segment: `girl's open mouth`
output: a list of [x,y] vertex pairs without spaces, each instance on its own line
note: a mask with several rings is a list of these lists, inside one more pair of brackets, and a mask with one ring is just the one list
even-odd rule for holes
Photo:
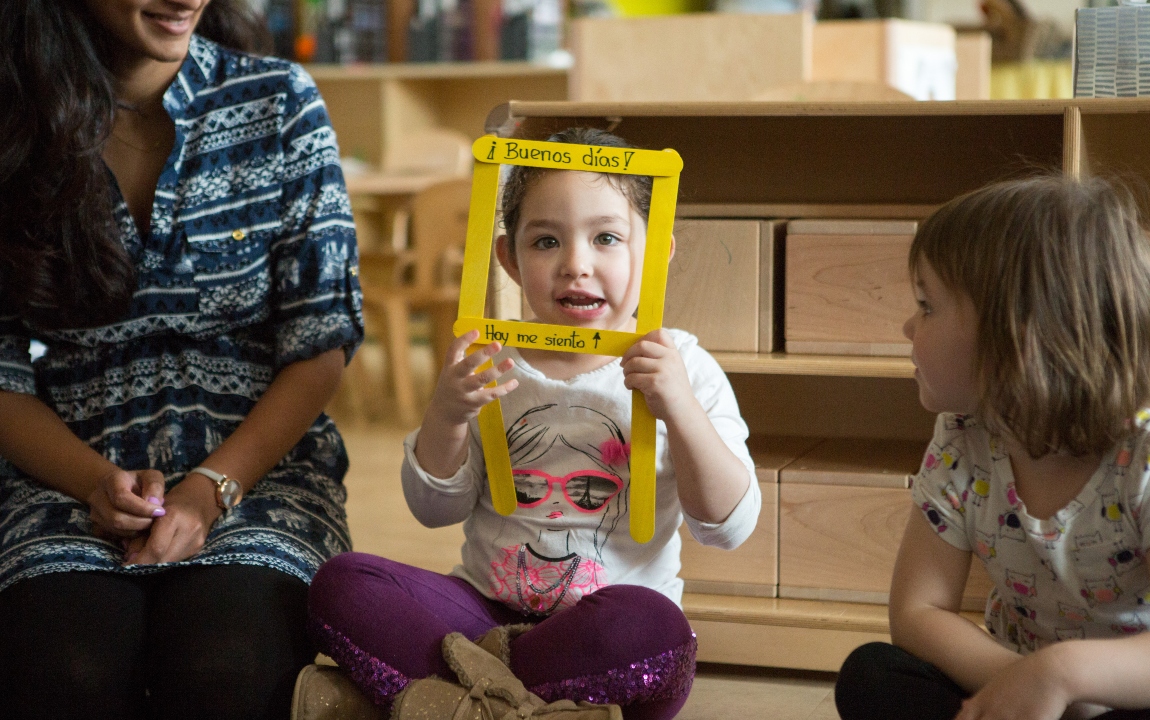
[[580,310],[596,309],[602,306],[605,301],[601,298],[578,294],[562,296],[558,301],[565,307]]

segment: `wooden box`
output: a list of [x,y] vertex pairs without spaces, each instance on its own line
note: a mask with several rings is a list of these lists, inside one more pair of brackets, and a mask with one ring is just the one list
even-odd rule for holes
[[684,329],[696,335],[703,347],[711,351],[768,352],[774,349],[773,339],[779,335],[775,328],[778,316],[775,311],[777,284],[774,278],[777,255],[781,259],[781,243],[775,241],[781,234],[783,223],[754,220],[686,220],[677,220],[675,232],[675,253],[669,269],[663,326]]
[[916,310],[907,260],[916,225],[914,221],[807,220],[790,222],[787,227],[785,259],[785,350],[790,353],[909,356],[912,344],[902,335],[902,325]]
[[776,597],[777,571],[778,474],[780,469],[816,445],[820,441],[809,438],[777,437],[765,438],[760,436],[751,438],[748,443],[755,465],[762,497],[762,505],[757,528],[744,543],[734,550],[703,546],[692,538],[685,524],[680,528],[682,543],[680,576],[684,579],[686,592],[767,597]]
[[[893,569],[903,531],[913,510],[909,479],[918,471],[926,443],[898,440],[829,439],[779,471],[779,597],[875,603],[888,603]],[[975,557],[964,595],[963,610],[982,609],[991,585],[980,562]]]
[[852,19],[816,22],[812,36],[812,79],[818,81],[843,81],[881,83],[897,89],[917,100],[956,100],[956,34],[954,28],[947,24],[888,19],[862,20]]
[[813,20],[809,14],[756,14],[692,13],[680,15],[619,18],[580,18],[571,22],[568,40],[574,63],[569,74],[568,99],[579,102],[630,101],[676,102],[689,101],[746,101],[775,86],[810,80]]

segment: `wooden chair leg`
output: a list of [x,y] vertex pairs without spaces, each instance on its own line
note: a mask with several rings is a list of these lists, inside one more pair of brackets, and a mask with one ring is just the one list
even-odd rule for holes
[[398,413],[401,421],[406,425],[413,425],[419,422],[416,408],[415,389],[410,357],[410,337],[409,304],[404,298],[392,297],[382,302],[387,325],[386,334],[386,349],[395,391]]
[[453,326],[458,314],[458,304],[455,300],[446,302],[437,302],[428,308],[431,324],[431,337],[433,357],[433,378],[437,379],[441,371],[450,345],[456,339],[453,330]]

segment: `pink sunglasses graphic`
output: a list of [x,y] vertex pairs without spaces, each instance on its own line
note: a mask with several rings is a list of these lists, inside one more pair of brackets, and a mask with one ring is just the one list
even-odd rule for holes
[[522,508],[534,508],[545,502],[551,495],[554,486],[559,485],[564,496],[571,505],[581,512],[592,513],[600,509],[622,491],[623,483],[619,478],[604,472],[588,470],[579,470],[560,478],[539,470],[525,469],[513,471],[518,506]]

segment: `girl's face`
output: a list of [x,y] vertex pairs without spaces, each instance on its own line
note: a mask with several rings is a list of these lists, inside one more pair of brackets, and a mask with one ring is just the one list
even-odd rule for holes
[[646,221],[605,177],[594,173],[563,171],[542,174],[527,190],[522,201],[514,253],[509,249],[506,236],[500,237],[497,250],[503,266],[524,291],[525,297],[537,319],[546,324],[581,326],[624,331],[634,331],[646,237]]
[[977,334],[977,314],[970,298],[947,287],[925,259],[917,266],[915,274],[915,295],[919,310],[903,325],[904,335],[913,343],[912,360],[916,366],[915,377],[919,387],[920,403],[930,412],[972,413],[977,409],[978,393],[974,370]]
[[168,63],[181,62],[187,53],[191,36],[209,0],[85,0],[87,7],[102,27],[110,33],[119,44],[121,52],[128,56]]

